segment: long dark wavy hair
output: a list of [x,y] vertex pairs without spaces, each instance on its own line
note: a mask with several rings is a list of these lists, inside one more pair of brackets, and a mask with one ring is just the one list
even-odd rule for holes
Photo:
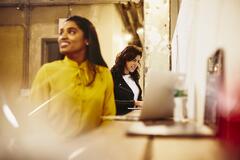
[[86,58],[90,63],[90,65],[88,66],[92,72],[91,75],[92,73],[93,79],[86,85],[88,86],[92,84],[94,82],[96,74],[96,65],[99,65],[107,68],[107,65],[103,58],[101,53],[100,46],[96,30],[93,24],[87,19],[83,17],[74,15],[68,18],[66,21],[72,21],[78,26],[80,30],[82,30],[84,34],[84,39],[85,37],[88,41],[88,44],[86,54]]
[[[127,61],[130,61],[134,59],[139,55],[141,58],[142,56],[142,50],[141,48],[134,45],[130,45],[128,46],[116,57],[115,64],[111,69],[112,72],[118,72],[122,75],[124,75],[124,68],[126,64]],[[131,78],[132,78],[137,81],[138,81],[140,77],[139,70],[138,66],[135,71],[131,73],[130,72]]]
[[98,38],[96,30],[93,24],[87,19],[83,17],[74,15],[76,16],[72,16],[70,17],[65,21],[71,21],[75,22],[77,26],[78,26],[80,30],[82,30],[84,34],[84,39],[85,37],[88,41],[87,52],[86,56],[89,61],[94,64],[102,66],[107,67],[107,65],[102,56],[101,52]]

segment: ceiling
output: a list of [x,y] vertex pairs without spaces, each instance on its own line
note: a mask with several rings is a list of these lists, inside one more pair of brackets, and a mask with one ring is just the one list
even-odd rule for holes
[[137,34],[137,29],[142,28],[143,28],[143,1],[138,2],[140,3],[129,2],[125,3],[120,3],[116,4],[120,13],[121,16],[124,24],[128,32],[132,33],[133,37],[133,43],[137,45],[142,46],[141,37],[140,39],[138,32]]
[[60,5],[71,4],[94,4],[111,3],[120,3],[120,2],[124,3],[132,0],[1,0],[0,2],[0,6],[7,6],[16,5],[20,3],[28,4],[33,5],[47,5],[56,4]]
[[0,7],[14,7],[25,8],[23,7],[29,8],[26,6],[59,6],[69,5],[90,4],[107,4],[112,3],[116,4],[118,11],[119,11],[122,18],[124,24],[128,32],[132,34],[133,36],[133,43],[141,46],[141,44],[139,36],[137,33],[137,29],[143,27],[143,0],[1,0],[0,3]]

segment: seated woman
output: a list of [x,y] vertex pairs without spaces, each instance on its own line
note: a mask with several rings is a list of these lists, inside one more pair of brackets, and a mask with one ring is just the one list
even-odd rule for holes
[[77,136],[83,133],[88,132],[101,125],[103,121],[100,116],[115,115],[116,110],[115,107],[113,87],[113,83],[110,71],[109,71],[105,62],[102,57],[97,34],[95,28],[91,22],[85,18],[78,16],[73,16],[68,18],[61,29],[58,40],[60,52],[65,55],[64,60],[55,61],[43,65],[38,72],[33,83],[31,91],[31,100],[35,109],[30,113],[31,117],[34,114],[41,114],[44,118],[44,123],[51,127],[58,136],[70,138]]
[[131,111],[132,110],[128,108],[138,107],[141,107],[143,103],[142,98],[142,91],[138,82],[140,77],[138,70],[138,66],[139,66],[142,55],[142,51],[139,47],[132,45],[130,45],[125,48],[117,57],[114,65],[111,70],[114,82],[114,87],[115,101],[117,109],[117,115],[122,115],[127,113]]

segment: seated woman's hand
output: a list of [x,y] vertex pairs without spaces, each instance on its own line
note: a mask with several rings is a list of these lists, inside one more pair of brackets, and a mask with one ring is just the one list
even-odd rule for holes
[[135,101],[135,106],[140,108],[143,107],[143,101],[137,101],[139,100]]

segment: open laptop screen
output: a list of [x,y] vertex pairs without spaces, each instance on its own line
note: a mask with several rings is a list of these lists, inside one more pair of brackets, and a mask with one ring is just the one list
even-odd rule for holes
[[215,130],[216,130],[218,117],[218,113],[219,99],[221,93],[222,93],[224,86],[224,53],[222,49],[218,49],[212,56],[208,58],[207,67],[207,74],[206,91],[205,104],[204,123],[206,124]]
[[174,104],[174,85],[176,81],[176,75],[173,73],[169,71],[162,71],[162,70],[158,68],[154,68],[148,72],[147,78],[147,82],[145,90],[144,100],[144,104],[140,117],[141,120],[156,120],[169,118],[173,116]]

